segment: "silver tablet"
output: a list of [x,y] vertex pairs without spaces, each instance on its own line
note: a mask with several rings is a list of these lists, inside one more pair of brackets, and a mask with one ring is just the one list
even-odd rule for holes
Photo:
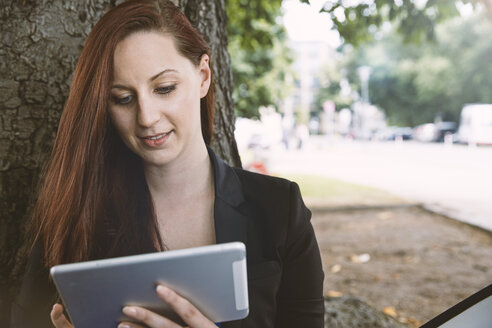
[[155,290],[157,283],[162,283],[171,288],[194,304],[204,315],[214,322],[220,322],[241,319],[248,315],[248,296],[245,245],[239,242],[229,243],[178,250],[92,261],[60,265],[51,268],[50,273],[58,290],[70,319],[76,328],[95,327],[114,327],[122,320],[133,321],[123,315],[122,308],[126,305],[138,305],[159,313],[178,323],[184,323],[158,296]]
[[474,294],[440,314],[419,328],[488,328],[492,327],[492,283]]

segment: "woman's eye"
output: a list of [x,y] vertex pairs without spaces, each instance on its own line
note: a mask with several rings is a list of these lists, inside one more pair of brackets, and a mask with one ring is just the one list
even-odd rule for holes
[[172,85],[168,86],[156,88],[154,91],[158,94],[162,94],[163,95],[168,94],[174,90],[175,90],[176,86],[177,85]]
[[130,95],[126,95],[128,96],[120,97],[113,97],[113,101],[117,104],[122,105],[126,105],[130,103],[133,99],[134,98]]

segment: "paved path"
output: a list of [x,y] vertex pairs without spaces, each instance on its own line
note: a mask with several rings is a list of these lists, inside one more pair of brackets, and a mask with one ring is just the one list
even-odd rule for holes
[[492,231],[492,147],[480,147],[472,148],[458,145],[426,144],[411,142],[396,143],[392,142],[380,142],[334,141],[320,137],[311,139],[308,149],[297,151],[271,150],[262,154],[266,157],[269,170],[276,173],[297,173],[321,175],[359,184],[380,188],[412,201],[419,202],[438,212]]

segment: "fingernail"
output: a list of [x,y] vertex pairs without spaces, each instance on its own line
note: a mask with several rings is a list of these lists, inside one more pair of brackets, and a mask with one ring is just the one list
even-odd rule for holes
[[131,307],[124,307],[123,310],[123,312],[127,315],[134,317],[136,316],[137,312],[135,308]]
[[167,296],[167,290],[168,292],[167,288],[162,285],[158,285],[156,289],[158,293],[159,293],[165,296],[166,294]]
[[54,304],[52,308],[51,313],[52,314],[54,319],[57,319],[59,316],[59,312],[58,315],[57,313],[55,318],[55,313],[53,312],[55,312],[55,308],[57,304]]

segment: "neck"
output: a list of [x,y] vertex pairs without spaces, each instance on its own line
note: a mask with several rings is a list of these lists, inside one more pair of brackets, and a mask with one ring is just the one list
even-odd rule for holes
[[155,167],[157,166],[144,166],[145,175],[150,192],[154,200],[160,203],[175,204],[179,204],[185,201],[205,192],[209,192],[213,190],[213,172],[207,149],[204,143],[199,145],[192,151],[184,154],[179,158],[165,166]]

